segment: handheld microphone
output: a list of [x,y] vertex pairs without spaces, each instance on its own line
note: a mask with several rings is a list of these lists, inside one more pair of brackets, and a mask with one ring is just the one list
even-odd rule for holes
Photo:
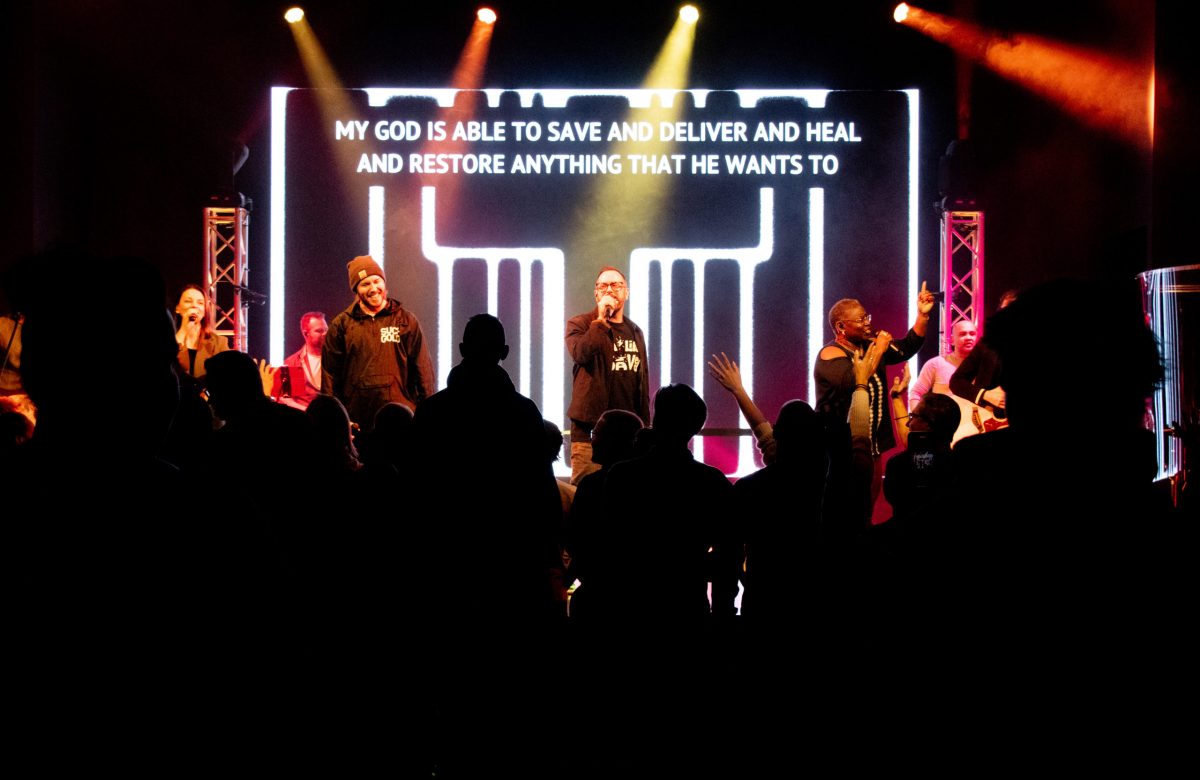
[[606,304],[603,309],[604,320],[610,319],[613,315],[613,306]]

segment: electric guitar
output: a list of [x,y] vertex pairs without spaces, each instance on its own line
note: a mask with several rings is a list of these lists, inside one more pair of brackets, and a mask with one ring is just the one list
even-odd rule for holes
[[949,392],[947,395],[957,403],[960,409],[961,417],[960,424],[952,440],[952,446],[962,438],[1003,428],[1008,426],[1009,422],[1006,418],[997,418],[991,408],[979,405]]

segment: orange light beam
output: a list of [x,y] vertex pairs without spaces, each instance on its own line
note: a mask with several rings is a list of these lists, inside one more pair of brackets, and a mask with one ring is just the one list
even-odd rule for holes
[[[482,88],[494,23],[481,20],[477,15],[450,79],[451,86],[456,89],[470,91]],[[454,106],[439,111],[437,120],[445,122],[447,137],[442,140],[426,139],[421,154],[464,153],[470,142],[464,138],[454,139],[453,130],[457,124],[473,121],[483,96],[479,94],[471,96],[459,96]],[[433,174],[427,173],[422,175],[422,184],[438,186],[438,214],[453,216],[462,176],[451,174]]]
[[1140,146],[1149,147],[1151,140],[1151,122],[1147,114],[1153,78],[1151,67],[1096,51],[1027,34],[1001,35],[966,21],[910,6],[901,22],[950,47],[964,57],[972,60],[1050,100],[1089,126],[1111,133]]
[[339,181],[344,197],[350,197],[352,190],[352,178],[359,152],[352,146],[335,142],[333,128],[338,120],[347,120],[353,116],[353,107],[334,68],[310,24],[306,15],[297,21],[288,24],[288,29],[292,32],[300,58],[310,85],[318,90],[317,101],[331,149],[331,153],[337,160],[337,169],[344,172]]

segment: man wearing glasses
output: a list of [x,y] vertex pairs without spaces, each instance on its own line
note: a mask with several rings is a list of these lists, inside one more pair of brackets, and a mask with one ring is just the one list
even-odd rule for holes
[[625,275],[615,267],[607,266],[600,271],[594,287],[595,309],[567,320],[566,345],[573,360],[573,392],[568,414],[571,420],[571,447],[572,483],[577,484],[582,477],[600,467],[591,461],[591,432],[601,414],[611,409],[621,409],[636,413],[644,422],[649,420],[649,388],[645,340],[642,329],[624,316],[624,307],[629,295]]

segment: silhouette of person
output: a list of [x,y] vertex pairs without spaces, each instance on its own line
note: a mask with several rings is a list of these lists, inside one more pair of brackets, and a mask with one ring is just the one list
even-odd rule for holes
[[[740,555],[729,538],[728,517],[731,484],[719,470],[694,460],[687,443],[701,430],[708,413],[703,400],[688,385],[678,384],[661,388],[655,396],[654,443],[647,455],[613,465],[606,479],[603,494],[605,518],[595,524],[589,538],[588,584],[592,609],[598,619],[616,624],[660,627],[702,624],[710,614],[721,618],[732,616]],[[712,579],[711,609],[707,590]]]
[[481,313],[467,321],[459,348],[463,360],[449,372],[445,388],[419,403],[413,421],[413,444],[420,457],[404,503],[405,543],[402,559],[412,581],[401,591],[421,641],[419,668],[445,737],[458,745],[447,748],[445,772],[477,777],[494,769],[495,757],[474,748],[481,735],[503,734],[506,746],[522,754],[527,765],[536,766],[546,746],[540,729],[526,716],[513,710],[511,702],[518,699],[549,700],[557,686],[557,669],[545,656],[561,621],[552,588],[552,571],[562,565],[557,541],[562,508],[547,449],[542,415],[533,401],[519,394],[500,362],[509,354],[501,321]]
[[770,465],[737,481],[733,493],[737,538],[745,547],[745,571],[741,613],[749,620],[796,627],[812,621],[812,602],[820,588],[823,559],[821,548],[821,508],[828,465],[822,424],[808,403],[796,399],[784,404],[772,429],[775,457]]
[[[1159,354],[1134,285],[1091,281],[1062,280],[1031,288],[989,320],[985,333],[1002,366],[1009,427],[961,440],[956,446],[955,533],[944,541],[937,576],[954,587],[942,590],[940,606],[959,617],[955,626],[937,637],[946,646],[963,647],[982,639],[987,660],[1003,659],[1006,682],[1041,697],[1049,680],[1073,702],[1095,701],[1089,692],[1097,674],[1106,678],[1106,701],[1070,711],[1109,732],[1113,717],[1128,711],[1130,691],[1155,689],[1146,679],[1179,674],[1176,629],[1184,567],[1177,551],[1186,547],[1154,491],[1155,459],[1153,436],[1144,426],[1145,401],[1163,374]],[[1069,356],[1079,351],[1050,349],[1045,336],[1064,318],[1103,326],[1103,349],[1119,361],[1102,384],[1066,395],[1052,391],[1051,379],[1074,379]]]
[[635,413],[624,410],[610,410],[603,413],[592,432],[592,460],[601,468],[584,476],[578,484],[567,521],[566,538],[567,552],[570,558],[569,579],[581,581],[571,598],[571,615],[573,619],[585,618],[587,611],[587,570],[590,553],[590,534],[606,521],[607,512],[603,496],[604,483],[611,465],[633,457],[636,436],[643,428],[642,420]]
[[[177,468],[157,457],[180,398],[174,366],[177,349],[161,276],[146,262],[125,258],[101,260],[73,250],[58,250],[32,259],[35,283],[26,300],[21,369],[24,387],[37,408],[39,420],[31,438],[0,460],[6,488],[0,560],[9,605],[7,655],[27,680],[37,681],[36,702],[93,694],[106,701],[115,696],[133,704],[164,685],[174,671],[194,663],[202,653],[189,637],[206,636],[211,626],[202,620],[198,603],[209,581],[197,555],[198,515],[190,505],[177,506],[184,485]],[[47,272],[57,279],[84,279],[99,266],[123,279],[122,321],[127,330],[121,339],[79,338],[79,320],[67,314],[60,284],[48,284]],[[87,398],[79,379],[81,366],[120,366],[119,378],[106,405]]]
[[[478,314],[467,322],[460,345],[461,362],[450,371],[446,388],[420,403],[413,420],[414,447],[422,454],[419,484],[427,499],[450,506],[439,521],[421,530],[433,533],[429,560],[435,564],[429,578],[437,584],[437,610],[445,618],[463,614],[476,621],[540,621],[553,612],[549,574],[558,556],[557,540],[561,503],[546,450],[543,418],[533,401],[518,393],[506,371],[499,364],[508,354],[502,322],[490,315]],[[471,464],[467,485],[459,470],[469,452],[466,443],[486,439],[494,456]]]

